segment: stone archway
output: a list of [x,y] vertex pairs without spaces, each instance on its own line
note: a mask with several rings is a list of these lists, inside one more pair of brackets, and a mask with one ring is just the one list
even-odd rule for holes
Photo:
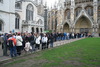
[[63,31],[69,33],[67,32],[71,32],[70,31],[68,23],[65,23],[63,27]]
[[42,29],[43,28],[40,28],[41,34],[43,32]]
[[91,24],[91,23],[87,17],[83,16],[79,18],[75,25],[75,32],[78,33],[92,33]]
[[34,27],[30,28],[32,29],[32,32],[34,32]]

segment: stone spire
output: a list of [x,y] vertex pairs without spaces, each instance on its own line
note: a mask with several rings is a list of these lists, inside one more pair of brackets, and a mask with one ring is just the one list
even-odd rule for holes
[[73,0],[71,0],[71,6],[75,6],[75,1]]
[[35,0],[36,4],[38,4],[38,0]]
[[43,0],[41,0],[41,4],[43,4]]
[[47,8],[47,2],[45,2],[45,8]]
[[55,2],[54,7],[55,10],[57,7],[57,2]]

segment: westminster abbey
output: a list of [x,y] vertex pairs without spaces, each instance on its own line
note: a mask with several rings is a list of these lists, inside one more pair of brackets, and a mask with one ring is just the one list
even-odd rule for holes
[[52,30],[56,32],[68,32],[81,33],[85,32],[90,33],[100,33],[100,0],[59,0],[59,3],[52,8],[51,6],[51,9],[48,13],[48,22],[50,26],[49,25],[49,30]]

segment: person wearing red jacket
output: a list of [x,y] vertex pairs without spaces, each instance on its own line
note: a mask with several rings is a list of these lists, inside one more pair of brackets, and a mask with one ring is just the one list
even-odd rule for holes
[[16,39],[12,36],[14,35],[10,34],[8,39],[8,43],[10,51],[11,58],[12,57],[16,57],[17,56],[16,45]]

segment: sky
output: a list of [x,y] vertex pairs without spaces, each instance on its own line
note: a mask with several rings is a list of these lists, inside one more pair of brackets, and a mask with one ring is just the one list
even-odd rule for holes
[[55,2],[58,2],[58,0],[44,0],[44,3],[47,2],[47,5],[49,8],[55,4]]

